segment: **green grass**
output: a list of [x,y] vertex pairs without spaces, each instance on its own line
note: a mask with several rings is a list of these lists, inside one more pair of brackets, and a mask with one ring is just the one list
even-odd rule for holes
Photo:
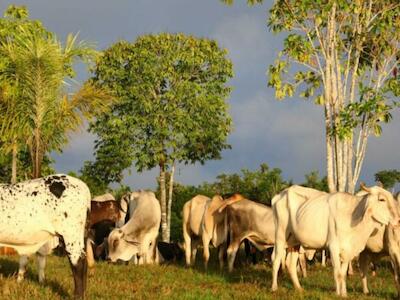
[[[305,291],[301,293],[296,292],[292,287],[288,274],[282,274],[279,279],[280,288],[277,293],[272,294],[269,290],[271,282],[271,268],[263,264],[255,266],[239,267],[231,274],[220,272],[213,261],[209,270],[206,274],[201,267],[200,257],[198,257],[198,265],[193,269],[187,269],[182,264],[154,266],[114,265],[103,262],[97,264],[94,271],[88,278],[87,299],[236,299],[340,299],[334,295],[334,285],[331,267],[323,268],[316,265],[310,265],[308,269],[309,277],[301,280]],[[50,256],[46,269],[46,281],[42,284],[38,284],[37,277],[36,263],[31,261],[26,276],[26,280],[22,283],[16,283],[16,274],[18,267],[18,257],[0,257],[0,299],[68,299],[73,293],[73,281],[67,259],[63,257]],[[349,278],[348,283],[349,299],[392,299],[396,294],[393,278],[388,261],[383,261],[378,268],[377,277],[369,278],[370,288],[372,295],[367,297],[362,294],[360,277],[358,274]]]

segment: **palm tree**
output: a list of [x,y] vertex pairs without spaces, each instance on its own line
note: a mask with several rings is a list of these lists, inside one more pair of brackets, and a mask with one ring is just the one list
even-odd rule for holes
[[41,177],[41,165],[45,154],[55,150],[60,150],[67,142],[69,133],[78,129],[82,125],[85,118],[93,118],[96,114],[106,112],[113,99],[106,90],[100,89],[89,83],[84,84],[76,93],[66,93],[66,81],[74,77],[73,66],[78,59],[88,62],[96,56],[96,52],[84,42],[77,42],[77,35],[68,35],[65,46],[60,43],[54,35],[38,31],[26,31],[22,29],[22,33],[12,39],[7,40],[0,45],[0,55],[8,58],[7,63],[0,75],[0,81],[7,82],[13,87],[16,92],[2,98],[0,106],[1,124],[0,128],[4,143],[11,149],[15,149],[19,143],[26,143],[30,150],[32,162],[32,178]]

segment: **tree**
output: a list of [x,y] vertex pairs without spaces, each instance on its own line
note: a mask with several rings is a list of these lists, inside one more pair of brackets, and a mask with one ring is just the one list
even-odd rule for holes
[[[41,177],[42,162],[46,154],[54,150],[60,151],[62,146],[68,141],[68,133],[77,130],[82,123],[84,118],[90,118],[99,113],[106,111],[112,97],[104,90],[85,83],[76,93],[67,93],[64,89],[66,80],[75,76],[73,65],[79,58],[88,63],[97,53],[84,42],[77,42],[77,37],[69,34],[64,47],[54,35],[46,31],[39,22],[30,22],[41,26],[22,27],[16,26],[18,31],[2,39],[0,46],[0,53],[3,61],[0,67],[0,82],[3,92],[0,105],[0,113],[2,117],[0,131],[4,145],[13,149],[13,153],[17,153],[19,144],[27,144],[31,155],[33,178]],[[23,10],[18,14],[18,9],[12,6],[9,10],[21,18],[27,18],[27,11]],[[9,22],[20,23],[21,19],[15,18]]]
[[[285,40],[284,48],[275,64],[270,67],[270,76],[269,85],[275,87],[277,99],[281,99],[286,96],[293,96],[296,89],[303,88],[301,95],[307,98],[314,97],[316,102],[324,106],[327,155],[327,170],[329,190],[332,192],[338,190],[353,193],[360,174],[367,147],[368,136],[372,133],[381,135],[381,122],[388,122],[391,118],[390,110],[394,107],[388,103],[392,96],[400,96],[400,84],[399,77],[393,73],[399,62],[400,24],[397,17],[400,12],[399,1],[319,1],[303,2],[283,0],[275,3],[270,12],[269,26],[275,32],[289,31],[290,33]],[[305,69],[292,72],[290,62],[294,62]],[[289,73],[294,73],[293,80],[288,77]]]
[[382,183],[385,189],[393,189],[396,183],[400,182],[400,171],[394,169],[392,170],[384,170],[380,171],[375,174],[375,180]]
[[[14,175],[12,171],[13,166],[12,162],[13,158],[13,154],[8,154],[0,153],[0,183],[18,182],[27,180],[32,178],[32,165],[31,158],[29,150],[27,146],[20,147],[16,161],[18,172],[14,181],[11,177]],[[47,155],[43,158],[42,172],[44,176],[56,173],[52,165],[55,162]]]
[[96,161],[94,165],[104,182],[121,181],[123,171],[134,162],[138,171],[159,167],[160,171],[159,181],[161,190],[162,228],[162,240],[169,241],[168,207],[172,206],[172,199],[166,200],[166,172],[170,172],[170,196],[173,185],[173,171],[176,163],[203,163],[207,160],[220,158],[220,152],[230,147],[225,140],[231,129],[231,119],[228,113],[226,99],[232,90],[225,84],[232,75],[232,64],[226,57],[226,51],[220,49],[215,41],[178,34],[163,33],[158,35],[147,35],[139,37],[134,43],[120,41],[105,51],[97,62],[91,82],[99,86],[110,88],[119,100],[113,107],[111,114],[103,115],[91,124],[90,130],[100,136],[96,143]]
[[[14,76],[10,81],[10,74],[7,74],[5,66],[9,65],[11,57],[4,51],[0,54],[0,112],[4,115],[0,123],[0,138],[1,148],[7,158],[8,153],[12,152],[11,167],[11,183],[17,182],[17,172],[19,145],[22,141],[20,139],[22,130],[20,126],[22,116],[16,113],[17,100],[21,95],[21,91],[17,85],[18,79]],[[33,32],[39,32],[44,35],[51,34],[44,29],[41,23],[37,21],[33,21],[28,18],[29,13],[25,6],[18,6],[10,5],[5,12],[4,17],[0,19],[0,47],[3,48],[6,43],[13,42],[17,39],[21,39]],[[12,121],[10,123],[4,116],[10,116]]]
[[[324,109],[325,122],[327,179],[330,192],[346,190],[353,193],[360,174],[366,151],[368,138],[372,132],[379,137],[382,131],[381,124],[391,120],[391,111],[396,105],[394,98],[400,96],[400,78],[397,71],[400,58],[400,21],[398,17],[400,13],[400,3],[396,0],[371,0],[367,1],[331,0],[305,1],[289,0],[278,0],[272,5],[268,22],[269,28],[275,33],[285,33],[283,49],[274,64],[269,67],[269,78],[268,85],[274,88],[277,100],[298,95],[307,98],[311,98]],[[263,1],[249,1],[251,5]]]

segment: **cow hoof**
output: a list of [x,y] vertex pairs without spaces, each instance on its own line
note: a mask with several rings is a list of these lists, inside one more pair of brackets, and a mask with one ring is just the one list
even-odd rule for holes
[[272,286],[271,288],[271,292],[276,292],[278,290],[278,286]]

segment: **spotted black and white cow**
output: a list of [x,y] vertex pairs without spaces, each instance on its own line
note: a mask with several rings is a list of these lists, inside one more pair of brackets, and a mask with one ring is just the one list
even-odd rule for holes
[[12,185],[0,185],[0,246],[12,247],[21,255],[30,255],[36,252],[44,245],[58,236],[62,240],[71,265],[75,286],[74,296],[83,299],[86,285],[87,265],[85,255],[85,241],[87,216],[90,210],[90,202],[91,198],[89,189],[85,183],[73,177],[61,174],[57,174]]

